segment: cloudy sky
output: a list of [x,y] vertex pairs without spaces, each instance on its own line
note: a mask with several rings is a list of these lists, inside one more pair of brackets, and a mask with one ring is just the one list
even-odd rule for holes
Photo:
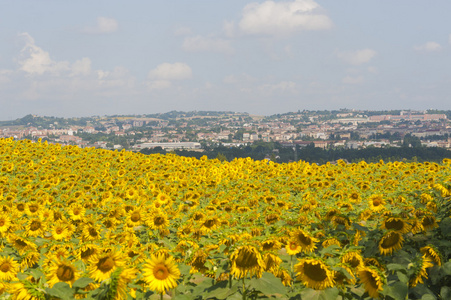
[[292,0],[288,1],[188,0],[155,1],[151,0],[118,1],[0,0],[0,120],[10,120],[29,114],[69,117],[98,115],[155,113],[176,110],[223,110],[265,115],[306,109],[313,110],[348,108],[377,110],[394,109],[451,109],[451,0],[377,0],[372,1],[350,0]]

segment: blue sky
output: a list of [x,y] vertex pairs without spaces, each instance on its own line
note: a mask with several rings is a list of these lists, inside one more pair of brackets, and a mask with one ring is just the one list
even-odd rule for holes
[[159,1],[70,1],[50,0],[10,1],[0,0],[0,120],[10,120],[29,114],[69,117],[120,114],[136,114],[165,112],[173,110],[223,110],[265,115],[306,109],[315,110],[347,108],[376,110],[397,109],[451,109],[451,0],[421,1],[417,0],[377,1],[346,0],[236,1],[187,0]]

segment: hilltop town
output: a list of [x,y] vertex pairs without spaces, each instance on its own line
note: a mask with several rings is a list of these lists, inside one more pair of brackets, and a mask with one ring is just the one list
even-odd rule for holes
[[373,111],[343,109],[334,111],[300,111],[268,116],[251,115],[247,113],[204,111],[181,112],[175,111],[159,114],[111,116],[97,116],[81,118],[60,118],[29,115],[16,120],[0,122],[0,137],[14,137],[15,139],[46,140],[50,143],[109,149],[123,149],[139,151],[143,149],[159,147],[166,150],[183,149],[202,151],[205,146],[220,145],[230,147],[238,147],[259,142],[276,142],[286,147],[313,145],[322,149],[339,148],[360,149],[368,147],[398,147],[408,140],[418,146],[451,148],[451,111],[413,111],[409,110],[389,111]]

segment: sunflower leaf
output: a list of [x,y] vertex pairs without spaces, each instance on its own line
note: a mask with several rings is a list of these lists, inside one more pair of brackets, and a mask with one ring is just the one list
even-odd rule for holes
[[447,262],[448,263],[443,264],[442,268],[443,272],[447,275],[451,275],[451,260]]
[[395,300],[405,300],[408,293],[408,287],[406,283],[401,282],[397,282],[385,288],[384,289],[381,293],[381,294],[389,296]]
[[451,299],[451,288],[446,286],[445,286],[441,288],[440,295],[442,298],[443,299]]
[[90,284],[94,281],[90,278],[85,277],[81,277],[72,284],[73,288],[84,288]]
[[405,273],[406,267],[400,264],[392,263],[391,264],[387,264],[387,269],[394,272],[395,271],[404,271]]
[[63,282],[58,282],[51,288],[46,288],[46,293],[51,296],[60,298],[60,299],[64,300],[68,300],[73,299],[74,291],[67,283]]
[[266,295],[279,294],[284,294],[286,293],[286,289],[279,278],[275,277],[273,274],[265,272],[262,276],[261,278],[254,278],[249,281],[249,287],[254,289]]
[[326,300],[335,299],[337,298],[339,294],[339,290],[336,288],[329,288],[322,290],[316,290],[309,288],[301,292],[301,299],[318,300]]
[[238,285],[236,284],[230,288],[229,289],[228,281],[221,281],[217,283],[213,285],[212,285],[204,290],[203,294],[209,297],[213,297],[219,299],[229,299],[229,295],[230,296],[238,291]]

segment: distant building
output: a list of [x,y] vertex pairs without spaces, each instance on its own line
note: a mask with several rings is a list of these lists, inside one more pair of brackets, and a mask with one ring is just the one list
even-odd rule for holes
[[177,142],[173,143],[167,142],[169,143],[165,143],[161,142],[163,143],[148,143],[138,144],[133,146],[134,149],[140,149],[151,148],[160,147],[163,149],[172,149],[170,150],[179,149],[201,149],[201,144],[196,142]]

